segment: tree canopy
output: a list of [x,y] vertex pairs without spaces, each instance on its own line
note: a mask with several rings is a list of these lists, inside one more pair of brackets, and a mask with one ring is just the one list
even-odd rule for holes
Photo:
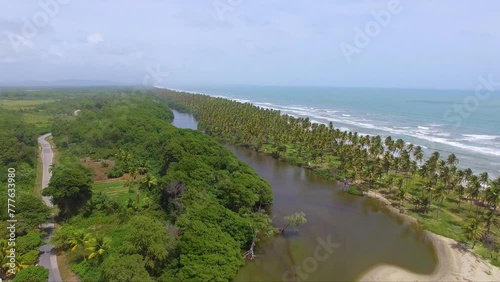
[[92,196],[92,180],[90,171],[86,168],[79,164],[75,165],[57,165],[53,168],[49,186],[43,190],[43,195],[52,197],[52,202],[57,205],[60,210],[60,215],[65,218],[77,214],[80,208],[82,208]]
[[[213,138],[200,132],[175,128],[171,123],[173,114],[164,102],[155,97],[136,94],[124,94],[99,97],[87,96],[61,102],[60,107],[73,107],[81,110],[77,117],[66,110],[54,120],[52,133],[60,154],[65,157],[54,167],[52,179],[44,195],[51,195],[64,215],[71,216],[54,235],[54,244],[61,250],[75,249],[74,253],[83,259],[72,267],[83,281],[149,281],[153,279],[164,281],[187,281],[232,280],[243,263],[242,250],[248,247],[254,239],[253,226],[260,226],[264,230],[271,230],[271,225],[268,215],[264,212],[273,202],[272,190],[268,182],[260,177],[246,164],[240,161],[227,149]],[[114,160],[113,175],[127,177],[126,183],[132,196],[125,205],[114,202],[105,195],[91,193],[92,182],[88,173],[77,161],[87,157],[98,159],[108,158]],[[108,244],[98,244],[98,239],[107,236]],[[146,199],[147,204],[138,205],[136,198]],[[101,256],[97,256],[98,248],[105,245]],[[260,234],[267,237],[267,231]]]

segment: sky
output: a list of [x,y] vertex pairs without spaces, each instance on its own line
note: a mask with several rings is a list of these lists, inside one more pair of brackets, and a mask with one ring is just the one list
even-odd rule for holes
[[307,1],[287,0],[65,0],[0,0],[0,83],[5,84],[21,81],[104,80],[132,84],[171,86],[180,85],[300,85],[356,87],[433,88],[473,89],[477,84],[479,76],[492,76],[494,81],[500,81],[500,0],[469,1],[463,0],[316,0]]

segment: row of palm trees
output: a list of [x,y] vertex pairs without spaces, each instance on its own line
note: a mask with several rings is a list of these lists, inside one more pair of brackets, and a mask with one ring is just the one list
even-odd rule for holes
[[[289,115],[283,115],[280,111],[258,107],[248,103],[241,103],[221,98],[163,90],[159,90],[159,96],[164,98],[171,107],[190,112],[199,121],[199,129],[224,141],[261,151],[269,152],[275,157],[285,159],[299,165],[319,169],[330,168],[332,176],[338,179],[349,178],[360,187],[367,187],[372,189],[390,186],[390,193],[396,198],[402,207],[407,199],[414,204],[416,211],[427,213],[435,205],[442,209],[446,200],[456,202],[459,209],[463,202],[469,202],[469,210],[476,206],[477,211],[472,219],[478,222],[475,226],[469,222],[469,229],[485,229],[479,234],[491,234],[493,222],[496,222],[497,210],[500,203],[500,177],[493,181],[487,173],[475,174],[470,168],[462,169],[458,167],[459,161],[455,155],[451,154],[443,158],[439,152],[433,152],[426,158],[423,148],[391,137],[383,138],[379,136],[364,136],[354,132],[344,131],[334,128],[332,121],[328,125],[311,122],[309,118],[294,117]],[[477,236],[466,236],[473,241]],[[497,239],[500,234],[493,234]]]

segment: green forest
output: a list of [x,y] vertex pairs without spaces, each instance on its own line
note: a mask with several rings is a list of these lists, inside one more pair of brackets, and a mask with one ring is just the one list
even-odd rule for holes
[[[256,231],[273,230],[265,210],[273,203],[271,186],[215,140],[197,131],[178,129],[171,125],[173,115],[164,102],[141,95],[111,95],[80,99],[76,101],[81,112],[77,115],[61,116],[54,120],[52,132],[61,155],[66,155],[54,168],[52,181],[43,194],[52,196],[60,209],[62,226],[56,233],[54,241],[57,249],[70,250],[79,254],[72,268],[83,281],[190,281],[231,280],[243,263],[242,251],[249,247]],[[127,203],[122,204],[102,193],[92,193],[91,177],[83,165],[72,160],[78,160],[87,156],[96,159],[116,159],[115,165],[110,171],[110,177],[119,177],[126,173],[131,176],[126,184],[130,197]],[[73,191],[64,191],[65,187],[74,187],[68,181],[79,182],[82,187],[72,196]]]
[[[28,109],[2,110],[2,120],[10,121],[2,132],[2,145],[9,149],[2,150],[2,172],[13,166],[19,173],[19,189],[27,193],[18,195],[19,201],[28,201],[32,206],[20,205],[18,216],[20,222],[26,212],[26,226],[17,233],[20,246],[26,241],[27,246],[17,250],[32,261],[23,261],[16,276],[17,281],[46,281],[47,273],[43,268],[32,266],[37,258],[42,235],[37,225],[47,220],[49,211],[33,193],[36,175],[37,135],[48,131],[44,126],[30,125],[23,121],[26,115],[37,113],[47,116],[57,152],[49,187],[43,190],[43,195],[52,196],[60,225],[51,240],[59,252],[65,253],[71,270],[83,281],[230,281],[244,263],[244,255],[258,240],[279,233],[272,225],[267,211],[273,202],[272,190],[268,182],[260,177],[246,164],[240,161],[214,138],[200,132],[175,128],[171,123],[173,114],[164,101],[151,95],[119,91],[94,91],[64,97],[63,91],[46,97],[54,100],[47,103],[39,103]],[[88,162],[99,162],[107,171],[107,181],[95,183],[95,172],[88,166]],[[27,98],[14,97],[9,103]],[[110,194],[106,188],[119,187]]]
[[[416,217],[425,229],[467,243],[480,255],[500,266],[500,222],[497,216],[500,199],[500,179],[490,179],[487,173],[474,174],[471,169],[461,169],[456,155],[442,156],[436,152],[426,157],[422,148],[391,137],[361,136],[354,132],[343,132],[330,125],[312,123],[309,119],[284,115],[280,112],[220,98],[163,90],[136,92],[130,89],[106,88],[48,89],[32,92],[20,90],[0,91],[0,130],[1,182],[6,183],[8,168],[16,169],[17,276],[7,275],[9,241],[0,238],[2,278],[18,281],[47,281],[48,271],[36,265],[45,234],[38,225],[48,221],[51,213],[56,213],[57,227],[51,242],[65,261],[60,266],[63,279],[77,278],[81,281],[231,281],[247,259],[255,259],[254,250],[263,239],[280,234],[288,226],[296,226],[306,222],[304,213],[296,213],[285,218],[286,226],[280,229],[272,225],[269,209],[273,202],[272,190],[268,182],[255,173],[248,165],[238,160],[223,144],[233,144],[265,153],[294,165],[310,169],[332,181],[332,187],[342,187],[333,183],[347,179],[352,184],[346,192],[360,197],[374,190],[391,201],[400,211]],[[49,186],[41,192],[41,163],[37,160],[38,149],[37,136],[51,131],[56,154]],[[175,128],[172,123],[174,116],[170,108],[193,114],[199,123],[199,131]],[[53,197],[54,209],[48,209],[41,200],[42,195]],[[1,238],[8,238],[8,230],[1,229]],[[6,211],[6,201],[1,201],[0,207]],[[1,220],[6,222],[7,214],[1,213]]]
[[433,232],[463,242],[468,242],[475,252],[488,259],[495,265],[500,266],[500,222],[497,213],[500,202],[500,178],[490,179],[488,173],[474,174],[470,168],[464,169],[458,168],[459,161],[455,155],[441,156],[437,151],[425,157],[422,147],[404,143],[403,139],[382,138],[378,136],[363,136],[353,132],[342,131],[334,127],[333,122],[328,125],[313,123],[307,118],[299,118],[284,114],[276,110],[260,108],[249,103],[244,103],[202,95],[166,90],[158,90],[156,94],[165,99],[172,109],[193,114],[198,121],[198,128],[223,142],[245,147],[272,155],[291,164],[308,168],[333,181],[347,181],[352,184],[347,192],[356,195],[365,195],[369,190],[379,192],[401,211],[416,217],[423,226]]
[[45,282],[48,277],[48,271],[40,267],[35,267],[39,254],[38,248],[43,244],[42,240],[44,233],[38,228],[39,224],[43,223],[49,218],[50,212],[41,199],[33,194],[36,179],[37,155],[38,150],[37,143],[37,133],[32,126],[25,122],[19,113],[0,108],[0,157],[0,181],[3,185],[2,191],[5,196],[0,203],[0,220],[5,223],[9,219],[8,215],[7,186],[7,180],[9,169],[14,169],[15,197],[11,207],[15,212],[16,240],[10,240],[9,231],[5,226],[0,229],[0,262],[1,272],[0,278],[4,279],[8,278],[7,271],[11,266],[10,252],[11,248],[16,248],[14,267],[15,271],[20,273],[13,281],[37,281],[30,278],[30,273],[35,272],[37,277],[43,277]]

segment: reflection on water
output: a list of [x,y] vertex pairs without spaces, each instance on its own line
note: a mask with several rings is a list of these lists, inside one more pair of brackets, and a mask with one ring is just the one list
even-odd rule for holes
[[175,117],[173,122],[171,123],[175,126],[179,128],[190,129],[196,130],[197,128],[197,122],[195,118],[192,115],[184,113],[181,113],[177,111],[173,110],[174,116]]
[[[375,199],[354,196],[341,192],[340,188],[305,169],[291,166],[283,162],[278,161],[269,156],[245,149],[228,146],[241,160],[247,163],[272,184],[275,202],[272,208],[273,223],[277,226],[283,226],[283,217],[298,211],[304,211],[308,221],[295,236],[278,236],[261,243],[257,250],[257,259],[246,264],[240,271],[235,281],[312,281],[355,280],[371,268],[379,264],[392,264],[418,273],[427,274],[431,273],[437,265],[437,259],[431,242],[426,237],[423,231],[414,224],[405,221],[402,217],[391,212],[380,202]],[[176,114],[174,125],[183,127],[196,128],[196,121],[191,117]]]
[[[283,216],[298,211],[304,211],[309,222],[300,228],[299,236],[289,238],[277,237],[262,244],[259,249],[260,255],[255,262],[249,262],[239,273],[236,281],[291,281],[295,280],[312,281],[354,280],[377,264],[393,264],[420,273],[432,273],[437,263],[434,248],[421,229],[388,210],[382,203],[374,199],[352,196],[340,191],[340,187],[334,185],[308,170],[292,166],[262,154],[257,154],[248,150],[229,146],[229,148],[243,161],[249,163],[259,174],[270,182],[274,190],[275,203],[272,209],[275,224],[279,226],[283,224]],[[340,246],[334,250],[330,256],[321,261],[314,258],[319,239],[329,238]]]

